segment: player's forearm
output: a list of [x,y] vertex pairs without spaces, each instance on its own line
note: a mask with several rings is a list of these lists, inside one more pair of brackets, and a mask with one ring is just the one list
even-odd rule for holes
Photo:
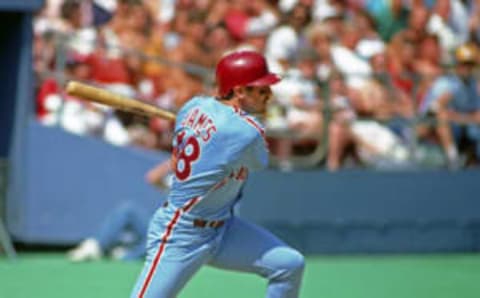
[[171,159],[168,159],[147,172],[146,176],[146,180],[151,184],[156,186],[163,185],[163,180],[171,171]]

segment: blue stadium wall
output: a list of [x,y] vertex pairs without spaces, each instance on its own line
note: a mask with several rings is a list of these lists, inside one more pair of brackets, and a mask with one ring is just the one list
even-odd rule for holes
[[[323,171],[312,171],[285,173],[268,171],[251,175],[238,214],[265,226],[294,246],[307,253],[362,253],[477,251],[480,246],[480,204],[479,199],[480,183],[480,171],[472,170],[457,172],[442,171],[389,173],[357,170],[343,171],[333,174]],[[144,174],[149,168],[168,157],[166,153],[151,152],[138,149],[113,147],[100,140],[70,135],[59,129],[43,127],[31,119],[26,127],[25,154],[20,162],[25,167],[21,172],[21,192],[12,193],[7,202],[9,227],[16,240],[21,242],[66,245],[71,244],[97,231],[111,207],[123,201],[132,200],[153,211],[165,198],[166,194],[158,191],[144,182]]]
[[[239,215],[265,226],[294,246],[307,253],[370,253],[478,251],[480,246],[480,170],[453,171],[401,172],[343,171],[333,174],[321,170],[315,171],[284,173],[269,171],[253,174],[248,183],[239,210]],[[10,27],[1,26],[0,76],[4,88],[0,89],[0,157],[9,159],[6,210],[5,215],[9,229],[15,241],[34,244],[70,245],[97,231],[108,211],[121,201],[132,200],[153,211],[165,198],[166,194],[158,191],[144,182],[144,174],[150,168],[167,157],[166,153],[150,152],[139,149],[114,147],[99,140],[71,135],[59,129],[40,126],[33,118],[33,105],[31,59],[31,12],[40,7],[41,1],[0,1],[0,22]]]

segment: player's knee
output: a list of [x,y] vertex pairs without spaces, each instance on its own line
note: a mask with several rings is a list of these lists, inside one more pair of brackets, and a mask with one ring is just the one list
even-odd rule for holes
[[286,269],[291,272],[298,273],[299,273],[303,272],[305,265],[305,259],[303,255],[299,252],[297,250],[291,249],[290,250],[286,259]]
[[276,268],[274,275],[278,278],[282,276],[285,277],[293,276],[302,274],[305,266],[305,259],[303,255],[295,249],[287,247],[282,247],[276,251],[276,260],[274,268]]

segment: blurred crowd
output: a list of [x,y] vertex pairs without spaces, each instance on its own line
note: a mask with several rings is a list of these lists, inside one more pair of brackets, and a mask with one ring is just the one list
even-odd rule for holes
[[387,169],[404,169],[432,167],[461,168],[480,164],[480,88],[478,76],[480,33],[480,0],[166,0],[47,0],[44,7],[34,18],[34,66],[37,79],[37,119],[46,125],[59,126],[78,135],[96,135],[115,145],[134,145],[156,150],[170,150],[172,124],[160,119],[147,119],[78,100],[63,93],[63,84],[71,79],[89,82],[110,90],[174,111],[195,94],[215,94],[213,70],[218,59],[227,52],[242,49],[257,50],[265,55],[272,70],[285,78],[273,88],[273,97],[265,120],[273,157],[272,165],[284,170],[296,169],[298,159],[307,158],[310,168],[322,165],[332,171],[345,167],[358,166]]

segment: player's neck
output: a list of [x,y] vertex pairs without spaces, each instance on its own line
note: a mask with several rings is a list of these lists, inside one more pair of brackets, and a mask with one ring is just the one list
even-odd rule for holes
[[218,101],[228,106],[230,106],[236,109],[241,109],[241,106],[237,98],[233,98],[228,100],[223,100],[219,99]]

